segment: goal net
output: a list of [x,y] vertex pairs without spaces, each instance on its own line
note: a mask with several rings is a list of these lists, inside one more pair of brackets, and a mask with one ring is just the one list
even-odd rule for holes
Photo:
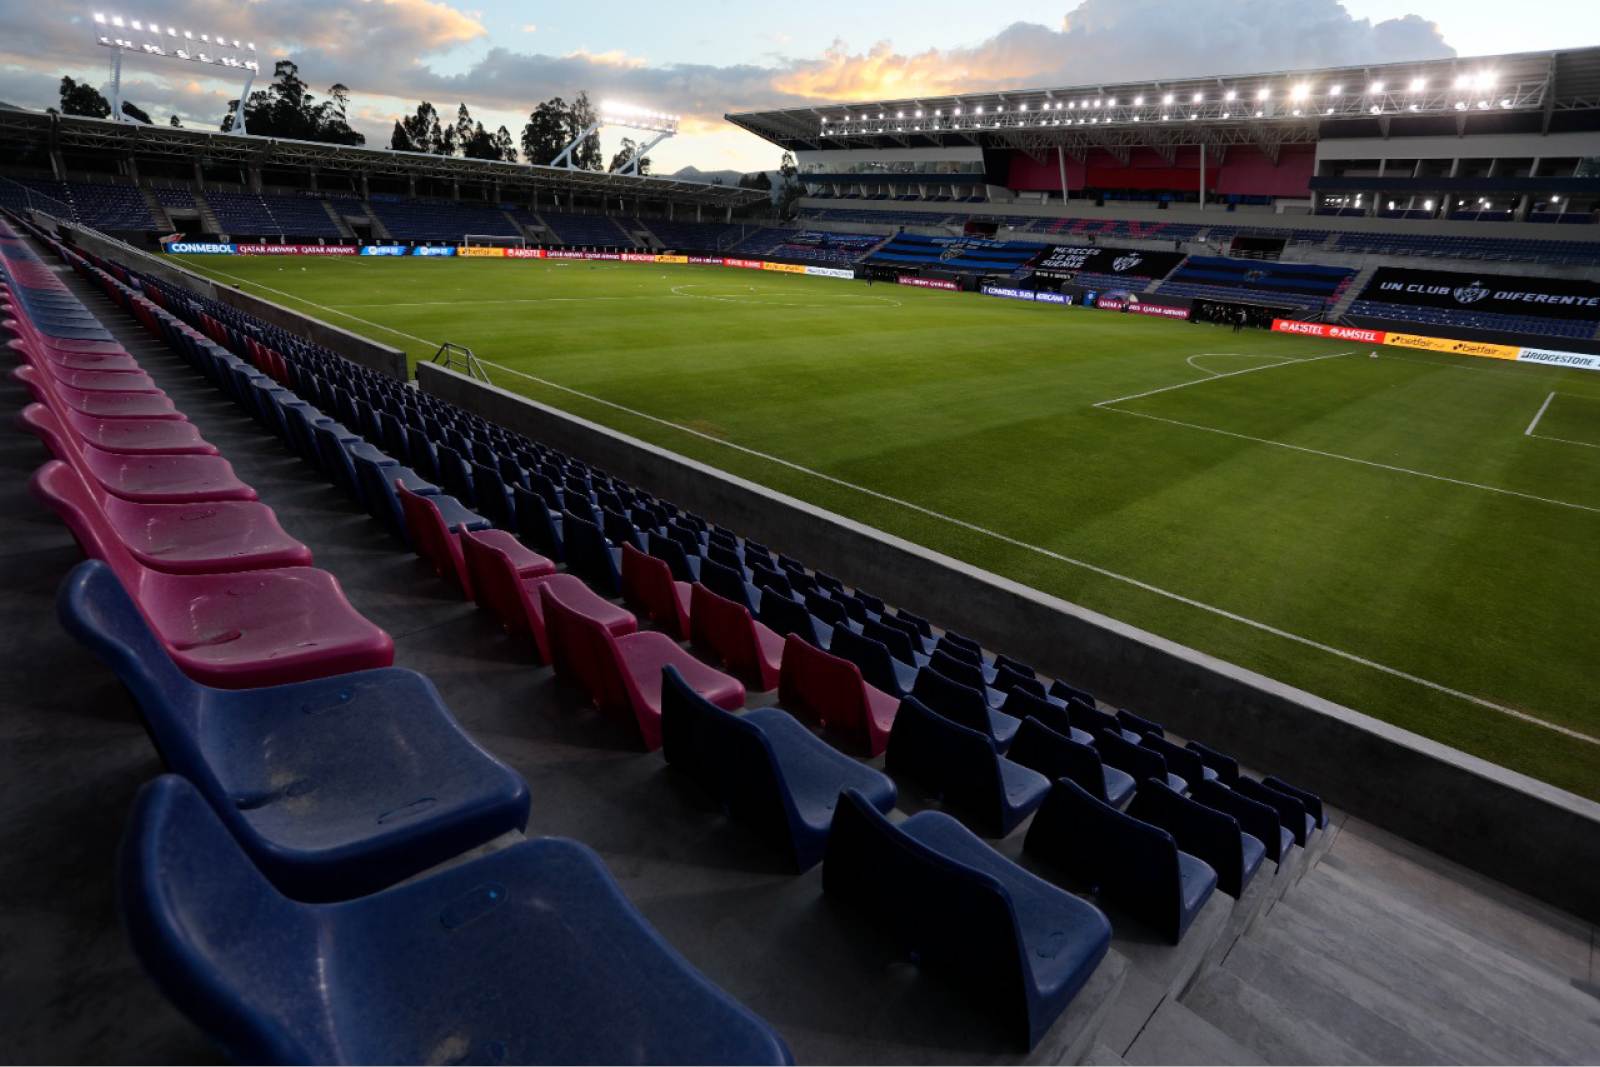
[[522,237],[484,234],[464,234],[462,243],[467,247],[514,247],[521,248],[526,247],[526,239]]

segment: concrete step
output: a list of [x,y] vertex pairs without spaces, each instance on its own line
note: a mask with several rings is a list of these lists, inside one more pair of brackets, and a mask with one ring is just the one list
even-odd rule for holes
[[1267,1063],[1259,1055],[1200,1017],[1177,1000],[1169,998],[1156,1011],[1121,1060],[1129,1064],[1252,1065]]

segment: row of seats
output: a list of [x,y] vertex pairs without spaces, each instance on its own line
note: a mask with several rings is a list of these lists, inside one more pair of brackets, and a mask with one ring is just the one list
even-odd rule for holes
[[[780,1036],[694,970],[638,914],[591,851],[572,840],[525,840],[435,872],[429,868],[526,826],[530,805],[526,784],[463,733],[426,678],[389,667],[233,689],[218,689],[187,673],[137,589],[115,565],[96,558],[75,568],[60,591],[62,624],[107,663],[132,692],[169,771],[139,792],[121,853],[119,886],[128,938],[160,987],[235,1059],[250,1062],[423,1062],[447,1055],[460,1061],[785,1063],[792,1060]],[[63,421],[56,431],[89,424],[141,461],[214,458],[168,398],[9,229],[0,224],[0,299],[30,390]],[[83,257],[66,251],[69,262],[183,356],[240,372],[245,364]],[[57,373],[75,378],[73,398],[92,405],[93,416],[54,396]],[[84,535],[85,515],[67,514],[75,532],[95,556],[116,533],[100,528],[91,547]],[[171,602],[204,616],[209,593],[191,588]],[[308,627],[325,626],[331,605],[310,603],[300,610]],[[241,623],[267,626],[271,604],[256,603]],[[172,501],[190,523],[206,524],[211,512]],[[268,568],[243,572],[257,579],[284,572]],[[293,655],[299,642],[289,639],[277,651]],[[68,466],[50,461],[52,480]],[[212,535],[241,534],[237,523]]]
[[[277,370],[302,403],[332,412],[295,439],[284,414],[282,437],[410,541],[433,566],[517,632],[594,703],[630,717],[647,745],[656,726],[666,757],[723,795],[747,798],[728,809],[779,838],[801,868],[821,854],[827,888],[870,909],[869,893],[909,862],[929,884],[992,870],[1012,893],[1005,935],[1028,961],[1032,919],[1053,914],[1021,903],[1040,900],[1033,879],[947,816],[915,821],[947,823],[927,839],[880,816],[894,804],[893,783],[822,742],[800,720],[858,752],[886,751],[890,772],[938,796],[985,832],[1004,832],[1070,784],[1114,817],[1149,827],[1178,853],[1177,837],[1151,819],[1181,827],[1220,869],[1212,884],[1237,885],[1245,879],[1247,843],[1237,815],[1225,814],[1240,862],[1156,800],[1145,799],[1138,818],[1117,807],[1163,786],[1177,794],[1206,787],[1205,759],[1237,775],[1227,758],[1171,743],[1153,722],[1101,711],[1090,696],[1057,681],[1048,686],[1024,664],[988,655],[974,642],[921,620],[571,459],[228,309],[147,279],[133,279],[146,292],[265,369]],[[1071,921],[1075,934],[1066,977],[956,966],[952,971],[985,987],[1025,992],[1008,1004],[1047,1004],[1064,989],[1068,999],[1099,960],[1097,919]],[[1175,859],[1170,869],[1191,874],[1175,882],[1113,836],[1094,863],[1144,887],[1154,877],[1172,914],[1192,916],[1211,889]],[[849,849],[837,822],[853,789],[859,789],[895,848]],[[268,408],[295,402],[234,372],[233,394],[272,427],[279,419]],[[947,938],[931,915],[893,927],[934,966]],[[1216,786],[1227,801],[1271,828],[1276,860],[1286,853],[1277,830],[1285,815],[1229,786]],[[742,685],[777,690],[782,708],[741,713]],[[663,638],[632,661],[616,647],[634,635]],[[1075,820],[1058,820],[1032,851],[1046,856]],[[718,747],[767,752],[765,760],[715,758]],[[1082,903],[1053,888],[1052,907],[1069,911]],[[1164,912],[1153,921],[1175,939],[1183,929]],[[610,602],[619,592],[656,630]],[[1116,876],[1085,886],[1120,895]],[[706,662],[690,657],[671,638],[686,639]],[[1250,784],[1286,798],[1274,785]],[[1055,846],[1075,853],[1075,838]]]
[[1373,300],[1359,299],[1350,304],[1347,314],[1446,328],[1490,330],[1516,334],[1539,335],[1562,339],[1589,340],[1596,336],[1597,323],[1592,320],[1554,318],[1545,316],[1484,312],[1461,309],[1435,308]]

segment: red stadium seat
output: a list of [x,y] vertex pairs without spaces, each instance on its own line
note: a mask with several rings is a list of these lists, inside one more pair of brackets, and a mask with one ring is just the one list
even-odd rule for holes
[[579,605],[564,599],[566,591],[546,581],[539,588],[549,635],[552,660],[558,676],[582,689],[593,706],[603,713],[634,720],[646,748],[653,751],[661,746],[661,699],[663,667],[675,666],[687,684],[707,700],[729,711],[743,707],[745,687],[736,679],[701,663],[661,632],[646,631],[615,638],[601,621],[584,614]]
[[108,564],[136,602],[172,658],[186,674],[205,685],[233,689],[275,685],[392,665],[394,645],[388,634],[354,611],[331,573],[308,567],[290,567],[216,574],[167,574],[144,567],[128,550],[101,514],[84,484],[64,464],[50,463],[41,468],[29,482],[36,495],[63,519],[87,554]]
[[647,619],[678,641],[690,637],[690,584],[673,580],[671,567],[664,561],[645,554],[630,543],[623,543],[621,564],[622,596],[627,603],[642,611]]
[[57,458],[74,465],[87,480],[94,480],[107,491],[125,499],[143,503],[192,503],[231,500],[256,500],[256,492],[236,477],[230,464],[220,456],[196,455],[130,455],[107,452],[80,441],[74,433],[64,430],[55,413],[44,405],[35,403],[24,409],[21,421],[41,439]]
[[725,669],[759,691],[771,690],[778,685],[785,639],[753,618],[745,607],[715,593],[697,582],[692,588],[690,615],[691,642],[695,648],[719,661]]
[[[503,548],[500,539],[482,537],[484,532],[462,534],[461,543],[477,603],[492,614],[509,633],[530,638],[536,646],[539,662],[550,663],[551,656],[539,586],[549,582],[561,592],[563,599],[590,617],[599,619],[613,636],[623,636],[637,630],[637,621],[632,614],[593,593],[580,579],[574,575],[533,570],[526,557],[522,557],[524,568],[534,571],[526,575],[519,573],[517,559]],[[529,558],[535,555],[519,545]]]
[[105,418],[183,419],[171,399],[162,393],[95,391],[82,390],[62,384],[32,365],[23,365],[12,370],[12,377],[27,386],[35,401],[46,404],[52,396],[59,402],[54,405],[58,410],[66,408],[88,415]]
[[816,648],[795,634],[789,634],[784,643],[779,682],[779,704],[794,714],[817,722],[829,731],[849,740],[869,755],[876,756],[884,752],[898,704],[897,699],[865,683],[857,665]]

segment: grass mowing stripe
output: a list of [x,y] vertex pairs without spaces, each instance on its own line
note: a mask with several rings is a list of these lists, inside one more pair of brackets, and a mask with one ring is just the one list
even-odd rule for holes
[[[707,433],[617,403],[501,364],[480,358],[481,364],[537,383],[716,444],[959,527],[988,538],[1065,563],[1154,594],[1389,675],[1559,733],[1587,744],[1600,745],[1600,737],[1595,737],[1378,662],[1122,574],[1087,561],[1077,559],[897,497]],[[1313,360],[1292,360],[1287,362],[1309,362]]]

